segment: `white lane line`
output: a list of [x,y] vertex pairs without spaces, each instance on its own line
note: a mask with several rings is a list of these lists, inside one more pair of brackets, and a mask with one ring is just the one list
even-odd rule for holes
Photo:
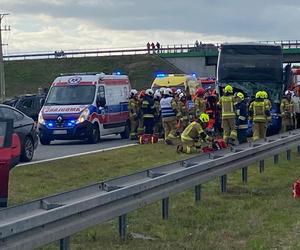
[[18,164],[15,168],[17,167],[30,165],[47,162],[63,159],[79,156],[87,155],[90,154],[103,152],[112,150],[117,149],[119,149],[132,146],[139,145],[135,143],[134,144],[130,144],[119,146],[108,148],[91,151],[80,153],[69,155],[59,157],[48,159],[36,161],[26,163]]

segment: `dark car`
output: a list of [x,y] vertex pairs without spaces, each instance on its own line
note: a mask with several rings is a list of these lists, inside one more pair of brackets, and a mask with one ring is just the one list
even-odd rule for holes
[[31,94],[29,95],[19,96],[17,100],[14,104],[15,105],[11,105],[33,119],[35,121],[37,121],[38,117],[38,115],[45,101],[46,97],[45,93],[40,95],[36,94]]
[[14,131],[19,135],[21,143],[21,155],[20,160],[24,162],[27,162],[32,160],[34,154],[34,150],[36,149],[38,144],[38,140],[36,124],[33,120],[33,119],[27,116],[23,113],[16,109],[10,106],[0,104],[0,117],[5,119],[13,119],[14,121]]

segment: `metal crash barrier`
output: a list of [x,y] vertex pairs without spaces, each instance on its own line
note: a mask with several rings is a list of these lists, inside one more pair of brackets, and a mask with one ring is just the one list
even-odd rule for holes
[[300,154],[300,129],[291,132],[269,137],[265,140],[260,140],[250,144],[246,143],[229,149],[220,150],[210,154],[202,154],[189,159],[149,169],[125,176],[98,183],[75,190],[51,196],[16,206],[0,210],[0,249],[32,249],[60,239],[60,249],[70,249],[70,236],[76,233],[95,225],[100,224],[115,218],[119,218],[119,233],[122,240],[126,238],[126,214],[156,201],[162,200],[162,219],[168,219],[170,203],[169,196],[183,191],[189,188],[195,188],[195,201],[199,202],[201,198],[201,184],[205,183],[216,178],[220,178],[220,192],[227,192],[227,174],[241,168],[243,181],[248,182],[248,167],[254,163],[259,163],[259,169],[262,173],[265,167],[264,160],[270,157],[274,157],[274,165],[278,162],[280,152],[286,152],[287,161],[291,159],[291,149],[296,148]]

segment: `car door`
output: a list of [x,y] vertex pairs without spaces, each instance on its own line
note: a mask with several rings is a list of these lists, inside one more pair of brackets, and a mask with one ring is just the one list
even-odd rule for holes
[[35,101],[34,97],[28,97],[20,100],[19,101],[16,106],[16,108],[28,116],[34,119],[35,121],[37,118],[37,110]]
[[20,137],[21,141],[23,141],[27,134],[31,132],[30,131],[32,126],[32,122],[30,122],[29,118],[27,118],[21,113],[16,110],[13,109],[8,107],[0,107],[0,116],[7,119],[13,119],[14,121],[14,130]]

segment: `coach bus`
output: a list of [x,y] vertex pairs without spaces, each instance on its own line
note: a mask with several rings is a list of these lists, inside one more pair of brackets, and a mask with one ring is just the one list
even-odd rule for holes
[[253,100],[257,91],[263,90],[267,92],[272,103],[272,107],[271,111],[272,115],[272,120],[268,127],[268,135],[274,134],[280,131],[281,122],[279,114],[280,112],[280,103],[285,87],[283,79],[283,60],[282,47],[279,45],[275,45],[256,43],[228,43],[220,45],[219,54],[217,66],[217,86],[219,91],[222,92],[222,88],[227,84],[231,84],[235,91],[241,91],[246,95],[249,101]]

